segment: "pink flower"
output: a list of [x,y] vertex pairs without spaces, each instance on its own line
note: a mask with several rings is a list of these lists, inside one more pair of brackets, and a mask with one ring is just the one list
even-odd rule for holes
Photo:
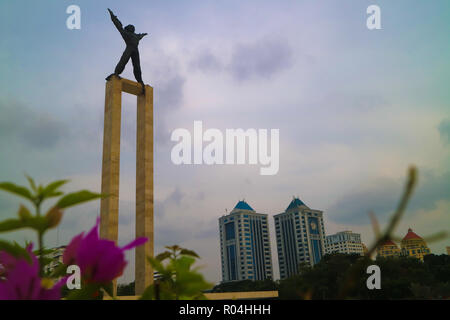
[[[9,270],[13,270],[18,262],[21,260],[17,258],[5,251],[0,251],[0,275],[5,276],[6,276]],[[31,257],[33,255],[32,250],[32,244],[30,244],[26,247],[26,251],[27,251],[29,256]]]
[[30,263],[24,258],[17,258],[5,252],[0,252],[0,262],[3,266],[5,279],[0,281],[0,300],[57,300],[61,298],[61,288],[64,284],[66,279],[62,279],[50,289],[43,286],[43,282],[39,275],[39,264],[37,258],[32,252],[32,247],[31,245],[26,248],[30,255],[31,263]]
[[68,246],[67,246],[63,255],[63,262],[66,266],[74,264],[79,266],[83,277],[87,282],[92,282],[105,284],[122,275],[127,262],[125,259],[124,251],[128,250],[145,243],[148,238],[137,238],[129,244],[121,248],[116,246],[114,241],[104,239],[100,239],[98,233],[99,219],[97,219],[97,223],[89,232],[86,236],[82,233],[74,237]]

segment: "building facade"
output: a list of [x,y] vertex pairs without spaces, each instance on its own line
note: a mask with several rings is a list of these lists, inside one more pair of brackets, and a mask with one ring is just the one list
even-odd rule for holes
[[51,260],[44,268],[44,272],[48,273],[52,272],[62,263],[64,251],[66,247],[67,246],[60,246],[58,247],[52,248],[49,253],[43,256]]
[[389,240],[377,248],[377,257],[385,257],[383,258],[390,257],[398,257],[400,254],[400,250],[399,248],[393,241]]
[[219,218],[221,252],[222,278],[223,282],[239,280],[256,280],[273,279],[272,259],[271,255],[269,233],[267,214],[256,213],[245,201],[239,201],[230,214]]
[[361,255],[361,256],[365,254],[365,248],[361,241],[361,235],[357,233],[354,233],[350,231],[344,231],[331,235],[327,235],[325,241],[326,253],[329,254],[333,253],[356,254]]
[[415,233],[409,228],[407,233],[401,242],[401,250],[400,254],[403,256],[407,256],[414,257],[423,261],[423,257],[431,252],[426,243],[422,238]]
[[280,278],[284,279],[298,273],[300,264],[305,263],[311,266],[319,262],[321,258],[325,253],[325,233],[323,221],[323,212],[319,210],[314,210],[305,205],[299,198],[294,198],[284,212],[274,216],[277,245],[278,258],[280,271]]

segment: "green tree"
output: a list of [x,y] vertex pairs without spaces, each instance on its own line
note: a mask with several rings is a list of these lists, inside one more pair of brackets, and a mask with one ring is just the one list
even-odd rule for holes
[[234,281],[221,283],[215,286],[211,291],[214,292],[237,292],[260,291],[267,291],[278,290],[278,286],[276,282],[275,282],[270,279],[264,280],[255,280],[257,281],[250,280]]
[[135,294],[135,281],[134,281],[127,284],[119,284],[117,288],[117,296],[134,296]]

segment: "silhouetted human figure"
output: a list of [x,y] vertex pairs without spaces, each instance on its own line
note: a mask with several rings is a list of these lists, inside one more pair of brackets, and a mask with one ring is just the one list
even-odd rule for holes
[[120,78],[119,74],[120,75],[123,71],[130,58],[131,58],[133,66],[133,71],[136,81],[142,84],[143,88],[143,92],[145,92],[145,89],[141,74],[140,61],[138,48],[139,42],[148,33],[143,33],[137,34],[134,32],[136,28],[132,25],[127,25],[124,29],[122,24],[109,8],[108,10],[112,21],[118,30],[121,34],[126,44],[126,48],[121,57],[115,69],[114,73],[108,76],[105,80],[109,80],[111,76],[115,75]]

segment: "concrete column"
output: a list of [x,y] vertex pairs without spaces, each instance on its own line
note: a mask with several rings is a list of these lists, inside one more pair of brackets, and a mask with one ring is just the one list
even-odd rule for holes
[[100,237],[106,239],[112,240],[117,242],[118,236],[118,216],[119,194],[120,147],[121,115],[121,94],[122,90],[121,82],[117,77],[113,77],[106,83],[105,102],[104,125],[103,149],[102,172],[102,177],[101,192],[110,196],[101,199],[100,214],[101,212],[100,231]]
[[149,86],[145,86],[145,95],[139,95],[137,99],[137,143],[136,166],[136,237],[146,237],[150,240],[144,245],[136,248],[135,273],[136,280],[135,289],[135,294],[140,295],[144,292],[145,288],[153,282],[153,271],[147,257],[153,256],[154,252],[153,215],[154,197],[153,199],[153,89]]
[[[136,248],[135,265],[136,295],[141,295],[146,287],[153,282],[153,271],[147,260],[147,256],[153,256],[154,243],[153,238],[153,116],[153,88],[147,85],[145,87],[145,95],[142,94],[142,87],[139,83],[126,79],[120,79],[113,76],[106,84],[104,126],[102,173],[102,181],[101,192],[110,196],[102,198],[100,209],[101,218],[100,225],[100,238],[112,240],[117,243],[118,237],[119,191],[120,149],[121,109],[121,95],[123,91],[137,96],[137,138],[136,171],[136,237],[148,237],[148,242],[144,245]],[[114,296],[116,293],[116,283],[114,283]]]

